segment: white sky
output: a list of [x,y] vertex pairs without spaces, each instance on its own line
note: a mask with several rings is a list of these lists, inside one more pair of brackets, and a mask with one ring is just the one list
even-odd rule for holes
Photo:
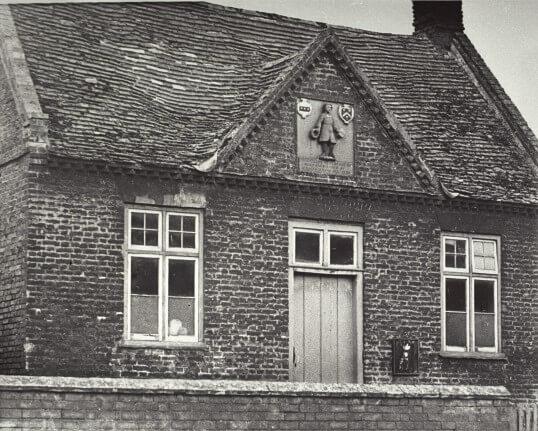
[[[520,110],[534,132],[538,132],[538,0],[463,0],[464,14],[464,22],[466,33],[513,101]],[[408,34],[412,32],[412,9],[411,0],[208,0],[212,3],[281,14],[311,20],[382,32]],[[12,3],[32,3],[32,0],[11,0]],[[56,0],[56,2],[67,2],[64,0]]]

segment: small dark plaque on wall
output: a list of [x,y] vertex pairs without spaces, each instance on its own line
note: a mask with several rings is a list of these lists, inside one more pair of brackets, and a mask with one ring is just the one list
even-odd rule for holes
[[418,375],[418,349],[419,345],[418,340],[406,339],[392,339],[393,373],[394,376],[413,376]]

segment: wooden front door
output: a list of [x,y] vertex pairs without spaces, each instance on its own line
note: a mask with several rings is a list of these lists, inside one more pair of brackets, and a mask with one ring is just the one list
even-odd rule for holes
[[294,272],[292,290],[290,297],[290,378],[294,381],[333,383],[343,383],[358,382],[359,372],[357,358],[358,347],[357,324],[357,285],[355,276],[317,274]]

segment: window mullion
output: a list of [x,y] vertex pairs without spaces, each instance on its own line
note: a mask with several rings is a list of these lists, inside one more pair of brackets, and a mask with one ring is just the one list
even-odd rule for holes
[[474,277],[471,275],[469,278],[469,297],[470,295],[468,307],[469,313],[469,351],[473,352],[476,350],[475,343],[475,330],[474,297],[475,296],[474,289]]

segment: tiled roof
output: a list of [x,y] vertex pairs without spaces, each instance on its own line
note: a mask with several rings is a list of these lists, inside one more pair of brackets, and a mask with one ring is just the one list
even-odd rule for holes
[[[191,167],[211,157],[228,133],[245,121],[264,95],[269,94],[325,26],[318,23],[200,3],[111,3],[99,4],[15,5],[11,9],[43,110],[50,118],[51,152],[59,156],[145,165],[156,164],[172,167]],[[498,118],[490,103],[484,99],[469,75],[452,55],[438,48],[424,35],[392,35],[338,27],[334,32],[353,60],[374,87],[384,107],[392,113],[423,160],[448,190],[475,198],[538,203],[535,168],[524,151],[513,142],[514,138]]]

